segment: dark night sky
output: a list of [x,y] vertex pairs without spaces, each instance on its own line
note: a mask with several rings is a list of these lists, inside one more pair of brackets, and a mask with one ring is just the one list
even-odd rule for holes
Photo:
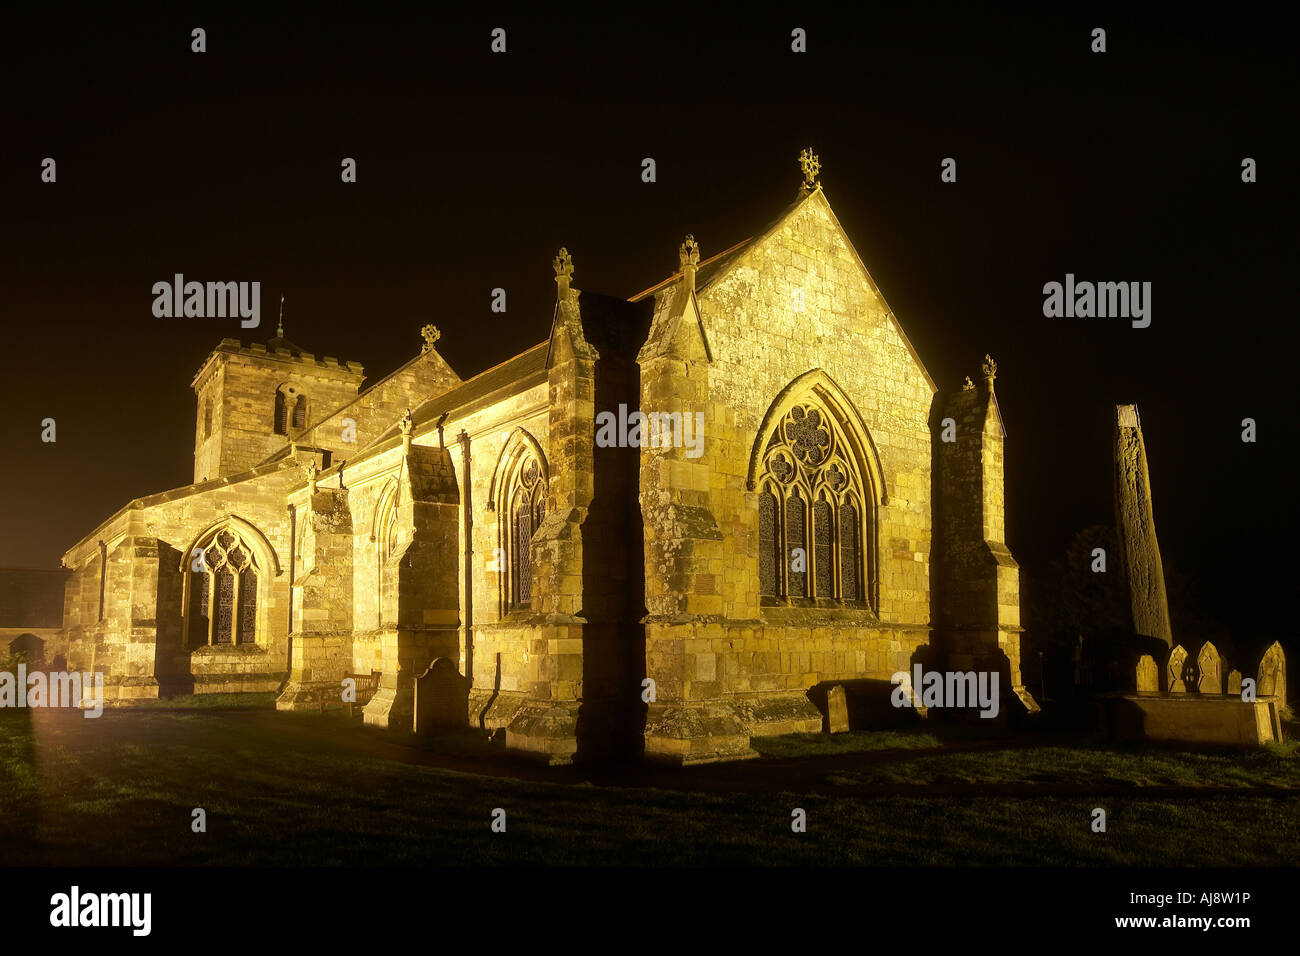
[[[694,232],[706,257],[754,233],[795,196],[801,147],[819,151],[827,196],[936,381],[954,387],[992,351],[1008,438],[1008,541],[1028,571],[1061,554],[1075,530],[1111,521],[1110,405],[1137,401],[1145,428],[1164,560],[1196,579],[1209,607],[1224,620],[1275,627],[1294,584],[1297,381],[1293,352],[1295,252],[1294,57],[1283,29],[1267,22],[1142,23],[1121,15],[1024,20],[841,13],[824,4],[807,13],[709,15],[684,8],[622,20],[503,16],[453,22],[195,14],[132,22],[125,11],[8,23],[0,43],[4,112],[0,175],[0,311],[5,337],[0,566],[54,567],[67,547],[130,499],[191,480],[195,370],[221,337],[270,338],[279,295],[287,296],[287,334],[311,352],[362,361],[373,381],[415,353],[426,321],[442,328],[441,353],[465,378],[545,338],[554,291],[549,260],[562,243],[575,255],[577,287],[627,297],[673,272],[681,235]],[[179,271],[196,280],[261,280],[263,327],[241,331],[235,319],[154,319],[150,287]],[[1041,287],[1070,271],[1080,279],[1153,282],[1153,325],[1138,331],[1121,319],[1044,319]],[[491,27],[507,28],[509,53],[488,53]],[[1109,53],[1089,54],[1089,31],[1108,28]],[[793,26],[809,30],[809,53],[788,52]],[[1240,183],[1241,157],[1259,160],[1259,183]],[[958,159],[958,184],[940,184],[939,160]],[[341,157],[358,159],[358,184],[340,183]],[[194,25],[208,29],[208,53],[188,52]],[[38,181],[42,157],[57,158],[58,184]],[[1259,444],[1240,442],[1240,420],[1259,420]],[[506,316],[488,311],[491,288],[509,293]],[[643,156],[657,159],[658,183],[640,182]],[[58,443],[40,442],[42,418],[57,419]]]

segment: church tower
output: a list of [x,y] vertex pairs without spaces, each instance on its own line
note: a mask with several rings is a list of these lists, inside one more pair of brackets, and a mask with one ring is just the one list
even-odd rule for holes
[[364,377],[362,365],[329,357],[317,358],[285,338],[282,317],[275,337],[264,344],[245,346],[237,339],[223,339],[204,362],[191,383],[198,399],[194,457],[194,482],[236,474],[251,469],[312,425],[356,397]]

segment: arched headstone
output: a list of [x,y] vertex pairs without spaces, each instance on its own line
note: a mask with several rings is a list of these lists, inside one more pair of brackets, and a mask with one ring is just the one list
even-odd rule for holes
[[416,679],[415,702],[415,733],[422,734],[465,728],[468,724],[468,683],[459,673],[454,663],[449,658],[438,658]]
[[1177,645],[1171,651],[1167,662],[1166,673],[1167,688],[1169,692],[1184,693],[1188,690],[1184,679],[1186,670],[1187,652],[1181,645]]
[[9,646],[9,654],[16,656],[21,654],[23,660],[30,664],[44,663],[44,651],[45,641],[31,633],[24,633],[12,640]]
[[828,731],[833,734],[847,732],[850,728],[845,686],[837,684],[830,688],[828,692]]
[[1259,697],[1274,696],[1279,698],[1279,708],[1286,706],[1286,678],[1284,653],[1279,642],[1274,641],[1265,652],[1259,664],[1256,693]]
[[1159,670],[1153,657],[1145,654],[1140,656],[1136,668],[1136,690],[1140,692],[1145,691],[1159,691]]
[[1197,689],[1200,694],[1219,694],[1223,692],[1220,656],[1212,643],[1207,641],[1203,645],[1197,657]]

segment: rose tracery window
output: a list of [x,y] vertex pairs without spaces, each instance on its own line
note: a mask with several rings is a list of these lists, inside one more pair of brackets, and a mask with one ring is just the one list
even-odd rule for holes
[[189,619],[189,643],[221,645],[251,644],[256,642],[259,570],[251,549],[234,530],[227,528],[216,533],[206,545],[195,549],[190,558],[188,581],[190,606]]
[[793,600],[866,606],[868,599],[866,584],[870,579],[870,549],[862,546],[867,537],[867,489],[852,452],[835,421],[822,409],[807,401],[791,408],[774,430],[763,452],[758,488],[759,591],[764,604],[773,605]]

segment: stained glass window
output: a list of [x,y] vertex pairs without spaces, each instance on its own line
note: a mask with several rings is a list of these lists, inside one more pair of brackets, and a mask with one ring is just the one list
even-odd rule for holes
[[859,584],[858,567],[858,518],[857,511],[851,502],[845,502],[840,508],[840,539],[842,591],[844,599],[850,601],[862,601]]
[[813,597],[855,603],[866,601],[866,581],[870,579],[869,550],[862,545],[872,514],[862,506],[873,499],[869,478],[859,467],[839,421],[810,401],[794,405],[778,423],[763,448],[758,497],[759,592],[770,603],[784,599]]
[[188,576],[189,582],[188,636],[190,644],[217,644],[254,643],[256,635],[259,577],[252,551],[236,533],[227,528],[218,532],[205,547],[196,549],[196,558],[190,565]]
[[514,577],[516,585],[516,603],[521,605],[528,604],[531,598],[531,581],[530,548],[531,537],[530,516],[527,503],[523,502],[517,512],[516,517],[517,536],[516,545],[516,571]]
[[213,644],[231,644],[233,639],[234,576],[227,570],[216,571],[214,601]]
[[519,468],[514,488],[508,492],[508,501],[513,501],[513,508],[506,513],[510,515],[509,530],[504,541],[509,557],[509,604],[516,607],[528,605],[531,601],[531,539],[545,517],[545,485],[537,458],[530,456]]
[[238,602],[239,614],[237,643],[254,643],[256,628],[257,598],[257,582],[255,572],[247,568],[239,573],[239,583]]
[[194,645],[207,643],[209,627],[208,609],[209,597],[209,576],[205,573],[191,573],[191,586],[189,612],[189,644]]
[[787,548],[790,564],[788,579],[788,594],[793,597],[807,597],[807,543],[805,539],[805,506],[797,488],[786,502],[787,534]]
[[831,506],[824,500],[819,500],[814,507],[814,556],[816,587],[816,597],[821,598],[829,598],[834,596],[833,585],[833,551],[832,544],[833,534],[831,513]]
[[777,569],[780,558],[778,552],[779,546],[777,528],[777,498],[770,492],[766,490],[759,495],[759,561],[760,595],[775,596],[778,592],[779,585]]

